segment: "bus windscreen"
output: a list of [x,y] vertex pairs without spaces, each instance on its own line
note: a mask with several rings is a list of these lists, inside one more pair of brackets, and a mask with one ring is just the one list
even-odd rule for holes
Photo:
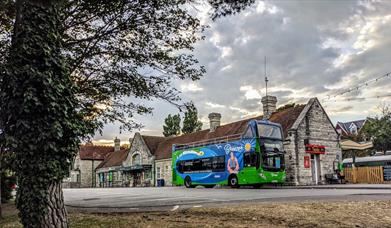
[[282,135],[281,130],[278,126],[276,126],[265,124],[258,124],[258,129],[259,137],[263,137],[277,139],[282,139]]

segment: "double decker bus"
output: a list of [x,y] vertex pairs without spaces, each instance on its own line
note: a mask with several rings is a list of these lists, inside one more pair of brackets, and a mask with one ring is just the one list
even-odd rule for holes
[[283,137],[281,125],[265,120],[250,120],[243,134],[232,135],[188,144],[177,145],[173,145],[172,160],[172,183],[177,186],[184,186],[191,188],[200,185],[207,187],[212,187],[217,184],[222,185],[228,185],[234,188],[244,185],[251,185],[258,189],[261,185],[267,183],[283,183],[286,177],[285,170],[283,143]]

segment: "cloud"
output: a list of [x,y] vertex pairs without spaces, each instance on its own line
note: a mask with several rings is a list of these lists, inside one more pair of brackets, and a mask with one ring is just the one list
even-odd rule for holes
[[197,84],[193,83],[187,83],[189,84],[185,84],[181,85],[181,91],[184,92],[194,92],[203,91],[203,88],[199,87]]
[[[214,22],[205,17],[206,13],[201,12],[203,22],[210,26],[205,33],[206,39],[196,44],[194,54],[205,67],[208,73],[198,82],[179,82],[175,84],[183,91],[182,96],[185,101],[193,101],[198,109],[201,119],[206,123],[208,113],[219,111],[222,115],[222,122],[226,123],[248,117],[262,114],[261,96],[265,95],[264,70],[264,57],[267,56],[267,64],[266,73],[269,80],[268,92],[278,97],[278,106],[290,103],[306,103],[310,97],[319,97],[334,122],[358,119],[377,114],[376,107],[381,103],[390,103],[390,96],[376,99],[370,98],[387,91],[391,86],[391,77],[380,80],[353,92],[338,96],[338,99],[324,99],[331,95],[346,90],[390,71],[391,48],[391,1],[358,1],[354,0],[334,1],[295,1],[258,1],[250,8],[238,14],[221,18]],[[149,134],[161,135],[163,119],[169,114],[178,112],[170,104],[155,101],[150,104],[155,108],[154,116],[136,117],[138,121],[144,123]],[[113,138],[115,130],[108,128],[103,137]],[[205,123],[204,128],[209,127]]]

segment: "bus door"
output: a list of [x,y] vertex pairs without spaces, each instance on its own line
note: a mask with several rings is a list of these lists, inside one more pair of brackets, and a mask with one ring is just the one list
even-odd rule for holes
[[259,177],[257,169],[259,168],[260,160],[259,153],[257,152],[246,152],[244,153],[243,154],[243,169],[240,171],[239,176],[239,183],[242,184],[252,184],[259,183]]

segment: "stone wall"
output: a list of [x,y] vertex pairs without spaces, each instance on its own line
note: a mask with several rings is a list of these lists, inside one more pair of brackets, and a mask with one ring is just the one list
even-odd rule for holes
[[134,139],[133,139],[131,148],[126,159],[123,163],[123,166],[130,166],[135,164],[135,163],[134,159],[137,154],[141,156],[141,164],[147,164],[152,165],[154,160],[152,155],[149,150],[144,141],[139,133],[136,133]]
[[338,139],[339,137],[329,119],[319,103],[316,100],[311,106],[303,119],[298,126],[297,131],[293,130],[289,131],[287,141],[285,145],[285,149],[287,152],[286,156],[287,178],[287,183],[303,185],[307,185],[314,184],[312,176],[311,168],[304,168],[304,156],[312,156],[305,152],[305,144],[306,140],[310,144],[322,145],[326,147],[326,153],[320,155],[320,176],[319,183],[325,183],[325,174],[333,173],[334,163],[337,159],[341,159],[341,150],[338,145]]
[[[160,179],[164,179],[165,185],[166,186],[172,186],[172,160],[170,159],[164,159],[162,160],[156,160],[155,163],[155,171],[156,179],[155,186],[157,186],[157,180]],[[160,173],[160,177],[159,176]],[[160,172],[159,171],[160,169]]]
[[94,170],[102,161],[100,160],[81,160],[79,154],[76,155],[72,170],[70,172],[70,177],[63,181],[70,183],[69,186],[75,186],[85,188],[94,187],[96,186],[94,182],[96,181],[95,178],[96,174]]

